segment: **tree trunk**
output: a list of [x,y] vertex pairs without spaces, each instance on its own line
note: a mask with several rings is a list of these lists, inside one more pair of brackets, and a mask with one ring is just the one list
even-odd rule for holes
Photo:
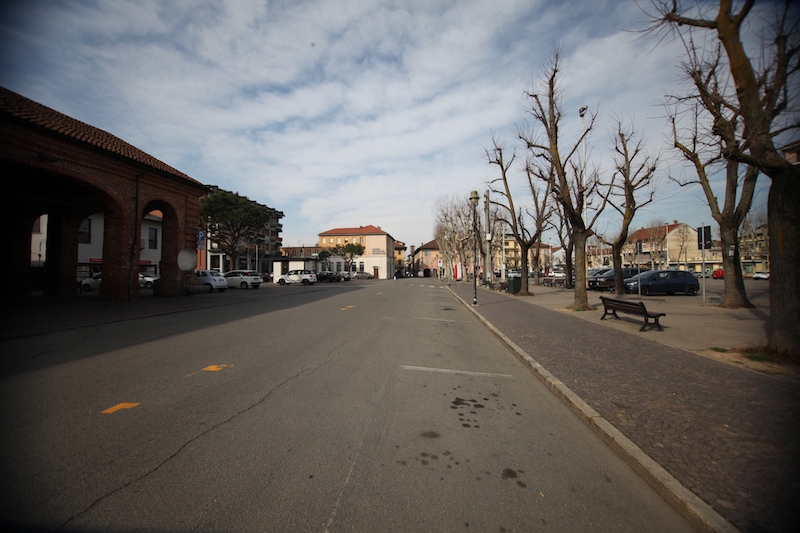
[[625,295],[625,288],[622,267],[623,269],[622,263],[621,250],[624,243],[623,241],[618,244],[616,243],[612,244],[612,252],[613,266],[615,277],[615,295]]
[[569,289],[573,288],[572,278],[573,270],[573,259],[574,255],[572,246],[564,247],[564,257],[566,262],[564,266],[565,276],[565,288]]
[[520,296],[528,296],[532,294],[529,291],[529,285],[528,270],[529,266],[528,257],[529,248],[520,243],[521,255],[521,266],[520,270],[521,282]]
[[588,302],[587,283],[586,256],[586,244],[589,232],[585,230],[578,230],[576,229],[574,233],[575,265],[575,280],[573,310],[580,310],[591,309]]
[[770,311],[771,316],[770,339],[770,347],[777,352],[785,354],[795,361],[800,361],[800,208],[800,183],[798,179],[799,169],[791,167],[786,167],[773,175],[768,202],[769,247],[770,255]]
[[[736,224],[725,221],[720,226],[724,275],[724,297],[719,307],[732,308],[749,308],[754,307],[747,298],[741,266],[737,229]],[[734,253],[730,254],[732,248]]]

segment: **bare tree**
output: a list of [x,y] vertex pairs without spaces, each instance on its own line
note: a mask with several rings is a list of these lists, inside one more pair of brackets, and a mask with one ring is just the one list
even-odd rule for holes
[[689,228],[686,224],[682,223],[675,229],[673,241],[678,243],[678,264],[680,261],[682,255],[684,259],[684,269],[689,271],[688,264],[688,245],[692,238],[696,236],[695,232]]
[[471,254],[470,244],[473,238],[472,217],[472,208],[467,198],[457,196],[441,197],[433,205],[433,212],[435,219],[434,234],[443,257],[447,263],[446,272],[449,279],[453,279],[454,275],[452,268],[454,262],[466,263]]
[[[800,167],[793,165],[782,156],[775,144],[776,136],[798,130],[800,124],[791,99],[797,97],[799,82],[796,75],[800,68],[800,14],[792,0],[768,5],[776,8],[774,25],[763,35],[755,66],[746,52],[742,34],[759,14],[754,11],[755,0],[746,0],[734,6],[734,0],[720,0],[714,16],[705,16],[706,4],[698,2],[693,12],[675,0],[653,0],[649,31],[656,33],[662,30],[675,32],[698,56],[709,48],[712,59],[704,62],[719,74],[719,79],[731,79],[736,90],[730,94],[720,94],[720,105],[741,120],[741,128],[735,130],[740,149],[724,153],[725,157],[756,168],[772,179],[768,203],[771,272],[770,295],[771,315],[770,348],[800,360],[800,209]],[[709,46],[704,49],[693,44],[693,32],[712,31],[725,54],[717,54],[718,47]],[[710,71],[705,70],[701,77],[707,79]]]
[[648,244],[650,255],[650,269],[656,270],[658,263],[664,263],[666,256],[665,246],[667,238],[667,232],[666,223],[663,218],[656,217],[651,220],[646,231],[645,239]]
[[590,198],[596,195],[599,183],[596,171],[588,173],[585,162],[578,161],[577,151],[580,144],[592,130],[596,117],[591,113],[589,123],[575,144],[562,153],[560,134],[561,123],[564,116],[559,81],[561,65],[559,48],[555,47],[549,61],[545,66],[539,90],[535,88],[524,92],[529,104],[527,112],[533,117],[535,124],[533,129],[523,132],[520,137],[526,144],[532,158],[545,161],[544,166],[551,165],[553,172],[546,178],[552,187],[554,197],[561,207],[575,252],[576,285],[574,293],[573,310],[590,309],[587,291],[586,241],[594,233],[592,227],[605,206],[605,199],[601,197],[601,204],[590,219],[584,220],[584,212]]
[[542,245],[541,238],[553,215],[553,206],[551,205],[554,181],[552,177],[554,170],[552,165],[543,166],[535,160],[528,158],[525,169],[534,209],[528,211],[534,225],[534,277],[534,284],[540,285],[539,271],[541,250]]
[[[493,135],[491,149],[486,151],[486,158],[489,164],[498,166],[500,176],[490,181],[489,186],[493,197],[490,196],[490,202],[498,208],[498,219],[505,224],[514,238],[520,249],[520,262],[521,282],[520,295],[530,295],[529,289],[528,266],[529,261],[528,257],[529,251],[534,242],[540,239],[542,226],[534,227],[533,231],[529,228],[530,218],[522,207],[515,205],[511,182],[511,173],[516,156],[516,152],[512,150],[510,158],[506,159],[504,145]],[[532,192],[536,193],[535,188],[531,184]],[[528,174],[529,184],[531,181],[530,174]]]
[[[695,93],[687,97],[672,97],[674,103],[671,117],[674,146],[694,168],[697,178],[677,180],[680,185],[699,184],[703,190],[713,218],[719,226],[722,249],[725,291],[721,307],[733,308],[752,307],[747,297],[742,274],[739,244],[739,229],[751,205],[759,172],[758,167],[740,164],[736,154],[743,149],[740,142],[743,132],[743,122],[738,110],[730,110],[725,102],[733,100],[733,90],[720,79],[721,51],[718,47],[710,62],[703,62],[693,42],[688,42],[689,61],[684,63],[684,70],[693,83]],[[725,173],[725,193],[721,209],[710,180],[718,168]],[[682,130],[677,127],[679,113],[688,116],[688,126]],[[703,130],[704,117],[711,127]]]
[[606,242],[612,246],[612,258],[615,277],[615,294],[625,294],[625,288],[622,267],[622,250],[628,238],[630,225],[638,209],[647,205],[653,201],[656,182],[655,175],[658,164],[658,157],[647,154],[644,149],[642,139],[636,135],[633,126],[624,128],[621,120],[617,120],[613,141],[615,170],[606,190],[606,200],[621,216],[619,232],[611,242]]

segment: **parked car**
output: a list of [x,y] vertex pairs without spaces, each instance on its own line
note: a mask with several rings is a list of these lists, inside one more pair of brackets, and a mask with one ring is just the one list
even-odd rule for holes
[[139,273],[139,284],[140,288],[145,288],[149,289],[153,288],[154,284],[161,276],[152,275],[148,274]]
[[92,277],[81,280],[81,290],[84,292],[90,292],[93,290],[99,290],[102,279],[102,273],[97,273],[92,275]]
[[669,295],[681,292],[689,296],[697,294],[699,287],[699,282],[691,272],[678,270],[656,270],[643,273],[639,276],[631,277],[625,280],[625,290],[629,293],[638,293],[641,284],[641,294],[646,295],[656,293],[665,293]]
[[322,282],[337,282],[341,281],[341,277],[338,273],[334,272],[326,271],[316,273],[317,281]]
[[566,276],[566,271],[560,268],[555,268],[549,273],[549,277],[561,278],[565,278]]
[[313,271],[307,270],[293,270],[279,277],[278,282],[280,285],[293,284],[311,285],[317,282],[317,276]]
[[755,272],[753,275],[753,279],[756,280],[769,280],[770,278],[770,274],[767,270],[766,272]]
[[219,271],[213,270],[197,270],[196,273],[199,285],[208,287],[210,292],[216,289],[220,292],[224,292],[228,287],[226,279]]
[[713,279],[724,279],[724,270],[722,269],[718,269],[713,271],[712,276]]
[[350,281],[351,279],[351,277],[349,273],[347,272],[341,272],[341,275],[342,281]]
[[[591,290],[614,290],[615,286],[615,268],[605,270],[600,273],[588,278],[588,288]],[[637,275],[640,271],[638,268],[622,268],[623,280]],[[642,273],[649,271],[649,269],[641,269]]]
[[360,271],[353,273],[353,279],[373,279],[374,275],[364,271]]
[[258,272],[245,270],[233,270],[224,274],[228,287],[233,288],[239,287],[240,288],[245,289],[249,288],[258,289],[263,281],[262,277]]

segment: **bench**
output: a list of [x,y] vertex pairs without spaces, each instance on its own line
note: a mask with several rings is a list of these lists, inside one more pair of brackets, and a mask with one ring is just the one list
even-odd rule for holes
[[541,279],[541,283],[543,286],[558,287],[564,287],[566,283],[566,277],[560,277],[546,276]]
[[[648,325],[655,325],[659,331],[664,331],[659,322],[659,318],[666,315],[665,313],[652,313],[647,310],[643,302],[634,302],[602,297],[600,297],[604,307],[604,313],[600,320],[605,319],[607,315],[612,315],[615,319],[619,320],[617,311],[637,316],[644,317],[644,323],[639,331],[645,331]],[[652,318],[654,320],[653,324],[649,323]]]

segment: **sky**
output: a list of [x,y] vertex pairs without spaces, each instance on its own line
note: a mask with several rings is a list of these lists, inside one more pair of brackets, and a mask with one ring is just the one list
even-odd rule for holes
[[[669,177],[681,176],[681,164],[670,149],[664,103],[666,94],[676,94],[685,88],[679,67],[682,49],[680,43],[641,36],[645,15],[632,0],[260,0],[135,0],[4,0],[0,9],[0,85],[51,108],[117,136],[204,184],[217,185],[283,212],[283,246],[315,245],[319,233],[335,228],[375,225],[408,245],[418,246],[433,239],[434,205],[440,198],[468,197],[471,190],[484,191],[498,171],[485,160],[493,135],[514,148],[514,128],[527,120],[523,91],[537,85],[555,44],[562,48],[563,108],[562,145],[573,146],[582,131],[578,108],[587,104],[597,123],[586,147],[592,165],[610,173],[610,134],[616,117],[634,124],[650,152],[663,158],[655,201],[637,214],[632,230],[656,220],[685,222],[693,227],[711,223],[710,211],[699,186],[681,187]],[[766,204],[769,180],[762,176],[754,204]],[[523,174],[513,173],[517,201],[524,203]],[[607,217],[599,231],[612,232],[615,222]]]

